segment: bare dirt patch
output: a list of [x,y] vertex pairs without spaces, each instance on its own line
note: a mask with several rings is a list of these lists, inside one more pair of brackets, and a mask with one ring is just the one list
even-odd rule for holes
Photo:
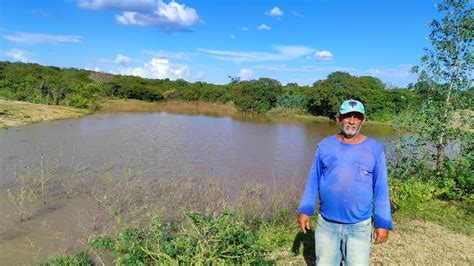
[[[388,241],[381,245],[373,245],[370,261],[370,265],[474,265],[474,254],[471,249],[474,245],[474,237],[454,232],[439,225],[431,222],[414,220],[395,224]],[[307,265],[306,261],[310,260],[306,255],[306,259],[301,255],[295,256],[289,251],[279,251],[272,254],[271,258],[275,260],[280,265]]]
[[87,110],[63,106],[55,106],[18,101],[13,101],[0,99],[0,128],[19,126],[37,122],[42,122],[44,121],[79,117],[88,113]]

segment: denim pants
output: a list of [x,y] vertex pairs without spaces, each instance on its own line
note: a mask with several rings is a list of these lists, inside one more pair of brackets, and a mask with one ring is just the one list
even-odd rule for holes
[[326,220],[319,214],[315,236],[316,261],[316,265],[340,265],[342,259],[344,259],[345,265],[368,265],[371,247],[371,230],[372,232],[371,218],[361,222],[353,224],[344,224],[331,222]]

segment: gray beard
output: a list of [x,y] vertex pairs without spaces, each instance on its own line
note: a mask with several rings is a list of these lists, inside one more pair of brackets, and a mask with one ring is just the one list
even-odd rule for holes
[[352,138],[358,135],[360,131],[361,127],[357,128],[353,133],[350,133],[345,130],[343,125],[340,125],[340,129],[342,134],[347,138]]

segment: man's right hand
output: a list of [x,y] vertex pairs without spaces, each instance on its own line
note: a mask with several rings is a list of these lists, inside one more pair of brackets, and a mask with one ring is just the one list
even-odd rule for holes
[[307,231],[308,230],[310,229],[310,216],[309,216],[305,214],[299,214],[298,219],[298,224],[300,228],[303,232],[305,235]]

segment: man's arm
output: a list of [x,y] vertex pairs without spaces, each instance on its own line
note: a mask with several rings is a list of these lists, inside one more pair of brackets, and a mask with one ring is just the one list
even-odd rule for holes
[[374,192],[374,227],[375,227],[373,235],[374,243],[377,244],[385,242],[388,238],[389,232],[392,228],[392,224],[390,206],[389,195],[388,182],[387,169],[386,165],[385,154],[380,146],[380,150],[376,159],[376,162],[373,174],[374,174],[373,190]]
[[308,174],[305,189],[300,202],[299,209],[298,224],[301,229],[305,234],[307,229],[310,229],[310,217],[314,212],[318,191],[319,183],[319,179],[322,171],[321,168],[320,156],[319,154],[320,150],[318,146],[315,154],[312,165]]

